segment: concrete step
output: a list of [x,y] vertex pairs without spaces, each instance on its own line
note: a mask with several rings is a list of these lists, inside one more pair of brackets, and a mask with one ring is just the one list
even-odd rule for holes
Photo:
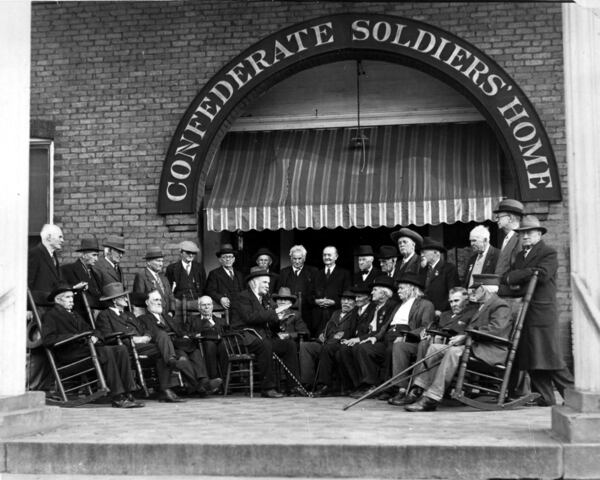
[[58,407],[45,407],[45,396],[43,392],[28,392],[22,395],[7,397],[0,397],[0,438],[6,438],[29,433],[42,431],[58,427],[61,423],[61,412]]

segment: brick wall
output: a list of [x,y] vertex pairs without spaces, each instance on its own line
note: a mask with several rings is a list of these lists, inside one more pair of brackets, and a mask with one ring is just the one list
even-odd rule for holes
[[[560,4],[527,4],[501,3],[463,4],[453,3],[351,4],[205,0],[201,2],[33,3],[31,117],[55,123],[55,211],[57,223],[62,225],[66,235],[65,262],[72,257],[80,236],[91,232],[101,239],[111,233],[122,233],[126,236],[127,253],[122,262],[131,282],[134,270],[143,265],[142,256],[149,245],[159,244],[170,252],[165,261],[169,262],[177,256],[173,246],[183,238],[194,238],[194,232],[176,232],[166,226],[166,219],[156,214],[158,183],[167,147],[183,112],[206,81],[234,56],[258,40],[288,25],[326,14],[360,11],[404,16],[443,28],[477,46],[502,66],[518,82],[539,113],[555,149],[562,182],[564,202],[550,205],[547,217],[548,242],[558,248],[560,265],[559,298],[561,321],[567,327],[570,319],[569,257],[566,176],[561,15]],[[564,339],[567,349],[569,340],[566,329]]]

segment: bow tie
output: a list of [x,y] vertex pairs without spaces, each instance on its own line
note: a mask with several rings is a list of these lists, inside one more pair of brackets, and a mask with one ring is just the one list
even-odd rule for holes
[[361,274],[365,275],[369,273],[369,270],[361,270],[361,272],[360,270]]

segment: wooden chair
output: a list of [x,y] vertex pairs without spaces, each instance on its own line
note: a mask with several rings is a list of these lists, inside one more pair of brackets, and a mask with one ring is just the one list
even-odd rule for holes
[[[98,358],[95,346],[92,340],[93,331],[86,331],[55,343],[52,347],[44,347],[47,359],[54,377],[57,396],[47,397],[47,403],[67,407],[75,407],[92,402],[107,395],[109,391]],[[69,363],[62,364],[56,360],[53,352],[54,348],[76,343],[80,345],[83,340],[89,351],[89,355]],[[42,333],[42,323],[30,290],[28,288],[28,299],[38,330]]]
[[225,382],[222,394],[227,395],[230,388],[249,388],[250,397],[253,398],[254,370],[254,365],[255,355],[248,352],[247,348],[243,342],[243,335],[237,332],[229,332],[222,335],[227,357],[227,370],[225,376]]
[[[537,283],[538,273],[534,272],[520,307],[517,311],[510,336],[506,339],[475,330],[466,329],[467,337],[452,398],[472,407],[485,410],[507,410],[521,406],[539,397],[539,393],[531,393],[512,400],[508,397],[508,389],[514,360],[528,306]],[[472,342],[485,343],[494,343],[508,348],[507,358],[504,364],[492,366],[480,361],[471,355]]]

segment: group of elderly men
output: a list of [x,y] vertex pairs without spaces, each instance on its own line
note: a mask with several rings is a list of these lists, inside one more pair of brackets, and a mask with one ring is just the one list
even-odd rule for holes
[[[136,274],[132,291],[126,290],[119,263],[125,247],[123,237],[109,237],[104,243],[104,256],[100,258],[97,240],[82,239],[80,260],[60,268],[54,252],[62,247],[61,229],[51,225],[42,230],[42,243],[30,253],[29,284],[37,303],[47,299],[54,303],[43,318],[43,340],[50,346],[62,335],[87,327],[81,317],[92,317],[101,358],[115,407],[141,406],[132,395],[136,384],[125,364],[128,359],[126,347],[111,345],[107,339],[115,332],[125,332],[133,342],[156,360],[162,401],[181,401],[170,388],[174,369],[182,373],[189,393],[216,393],[227,358],[218,336],[227,328],[239,333],[247,350],[255,356],[262,397],[282,398],[272,360],[275,355],[285,366],[288,394],[299,394],[311,389],[315,396],[347,394],[357,398],[411,366],[416,359],[440,356],[431,368],[417,367],[411,383],[403,376],[377,397],[392,404],[412,411],[435,410],[457,370],[465,339],[464,328],[475,328],[507,339],[513,324],[507,297],[522,296],[532,274],[538,272],[539,280],[526,317],[517,354],[516,368],[529,373],[532,390],[541,393],[540,405],[554,405],[554,388],[561,393],[573,382],[560,354],[556,294],[557,254],[541,240],[546,230],[534,216],[524,216],[522,203],[507,198],[493,212],[504,239],[497,249],[490,245],[489,229],[478,225],[469,234],[473,253],[461,282],[455,265],[445,259],[445,245],[405,227],[390,234],[395,245],[382,245],[376,254],[369,245],[361,245],[356,253],[359,270],[355,275],[337,265],[338,250],[330,245],[322,251],[323,269],[306,265],[307,250],[299,244],[290,249],[290,265],[277,274],[271,271],[274,255],[267,249],[260,249],[255,256],[256,265],[245,276],[235,268],[236,252],[230,244],[223,245],[217,253],[220,265],[205,277],[203,267],[194,259],[200,249],[190,240],[180,243],[181,259],[163,270],[164,253],[158,248],[148,249],[145,269]],[[506,348],[475,343],[472,353],[480,360],[493,366],[506,360]],[[438,329],[454,333],[443,353],[431,331]],[[228,325],[213,315],[213,304],[227,312]]]

